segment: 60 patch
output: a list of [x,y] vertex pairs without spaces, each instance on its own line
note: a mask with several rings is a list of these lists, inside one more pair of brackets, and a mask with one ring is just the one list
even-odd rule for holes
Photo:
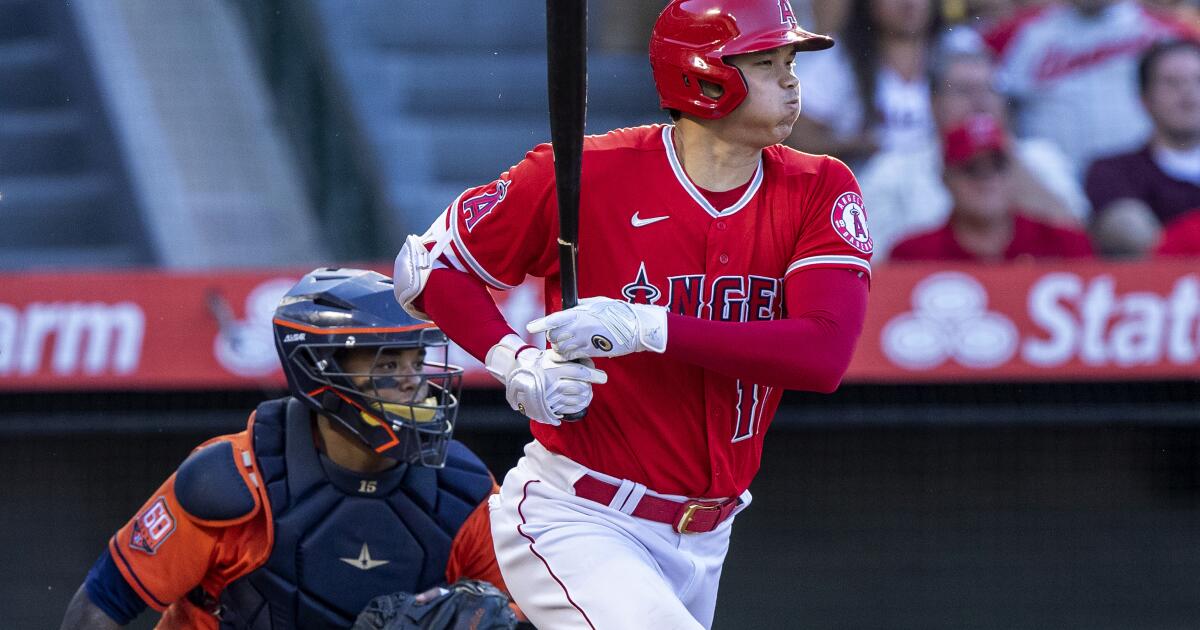
[[164,497],[159,497],[134,519],[129,546],[133,549],[153,556],[159,547],[175,530],[175,520],[168,507]]

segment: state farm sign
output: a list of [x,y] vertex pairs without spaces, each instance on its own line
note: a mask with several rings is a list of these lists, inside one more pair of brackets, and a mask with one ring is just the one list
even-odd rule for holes
[[1050,273],[1038,280],[1029,292],[1029,314],[1039,333],[1022,344],[1022,356],[1027,363],[1041,367],[1058,367],[1077,359],[1087,366],[1152,366],[1163,362],[1183,366],[1196,365],[1200,303],[1200,279],[1195,273],[1177,278],[1166,293],[1136,290],[1118,294],[1114,276],[1102,275],[1087,279],[1070,273]]
[[[275,351],[271,317],[281,297],[309,268],[195,272],[135,271],[0,274],[0,391],[75,390],[202,390],[247,389],[281,390],[287,385]],[[539,286],[527,285],[508,292],[499,300],[513,321],[527,321],[541,315]],[[467,367],[466,382],[469,386],[495,387],[499,384],[472,357],[453,347],[452,361]],[[390,262],[369,266],[388,272]]]
[[0,303],[0,376],[34,374],[45,369],[58,376],[114,374],[129,374],[137,369],[142,347],[145,324],[144,314],[137,304],[129,302],[34,302],[21,307]]
[[[155,271],[0,274],[0,390],[219,389],[282,387],[284,383],[272,345],[269,318],[264,325],[262,312],[269,313],[282,294],[304,271],[262,271],[175,273]],[[216,313],[218,302],[226,308]]]
[[[1199,378],[1200,370],[1200,274],[1194,261],[1114,265],[1079,263],[1057,266],[964,267],[951,271],[928,265],[883,267],[875,274],[868,322],[847,380],[942,380],[967,375],[987,379],[1093,378],[1119,380],[1126,378]],[[897,377],[897,368],[908,377]]]
[[[955,265],[876,265],[866,323],[845,381],[906,383],[1002,380],[1026,381],[1053,380],[1200,379],[1200,260],[1127,264],[1088,262],[987,267]],[[306,269],[270,269],[195,273],[147,271],[90,273],[0,274],[0,390],[279,389],[286,385],[275,355],[269,317],[280,296]],[[542,314],[540,286],[527,284],[497,297],[509,321],[518,325]],[[467,366],[466,383],[477,388],[499,386],[476,362],[456,348],[453,360]]]

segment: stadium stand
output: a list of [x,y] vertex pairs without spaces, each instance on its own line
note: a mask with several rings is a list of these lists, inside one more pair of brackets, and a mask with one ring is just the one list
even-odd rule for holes
[[0,232],[0,269],[20,269],[36,266],[126,266],[150,262],[152,256],[140,217],[132,204],[128,177],[116,156],[116,147],[109,122],[99,104],[96,81],[68,9],[63,3],[28,0],[0,2],[0,113],[0,218],[5,226]]
[[[381,218],[391,247],[410,231],[419,231],[466,187],[490,181],[522,157],[523,151],[548,140],[545,67],[544,1],[521,0],[505,3],[505,11],[479,11],[477,3],[461,0],[421,4],[421,20],[402,19],[400,6],[384,0],[345,3],[334,0],[317,0],[312,5],[336,77],[347,89],[348,108],[378,164],[376,188],[382,197]],[[655,107],[656,97],[644,54],[593,51],[589,58],[588,132],[596,132],[666,119]]]

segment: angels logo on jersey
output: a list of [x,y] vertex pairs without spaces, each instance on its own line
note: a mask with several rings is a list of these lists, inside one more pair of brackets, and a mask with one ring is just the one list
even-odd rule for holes
[[[778,298],[782,288],[782,280],[761,276],[720,276],[710,279],[706,274],[675,275],[667,278],[668,294],[665,306],[672,313],[694,317],[724,321],[757,321],[774,319],[779,305]],[[622,287],[622,294],[629,303],[656,304],[664,291],[649,281],[645,263],[641,262],[634,281]]]
[[647,276],[644,262],[640,265],[638,273],[634,281],[625,285],[622,289],[622,293],[628,303],[649,304],[651,305],[656,304],[662,292],[654,285],[649,282]]
[[839,196],[833,205],[831,216],[831,221],[835,230],[844,241],[862,253],[867,254],[873,250],[873,242],[867,226],[867,220],[862,197],[857,192],[846,192]]
[[483,218],[489,214],[506,197],[508,188],[511,182],[507,180],[497,180],[495,189],[472,197],[462,202],[461,211],[464,217],[464,222],[468,232],[472,231],[474,226]]

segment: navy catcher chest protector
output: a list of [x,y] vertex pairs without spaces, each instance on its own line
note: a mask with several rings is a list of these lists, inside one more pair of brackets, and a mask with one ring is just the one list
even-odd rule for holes
[[396,591],[420,592],[444,582],[452,540],[464,522],[491,491],[493,482],[484,464],[461,443],[451,442],[445,467],[437,469],[402,464],[374,477],[364,477],[336,466],[317,451],[313,438],[309,409],[296,399],[286,398],[260,404],[253,427],[254,450],[265,481],[275,527],[274,546],[265,565],[229,584],[221,595],[221,627],[281,630],[293,628],[347,628],[373,597]]

